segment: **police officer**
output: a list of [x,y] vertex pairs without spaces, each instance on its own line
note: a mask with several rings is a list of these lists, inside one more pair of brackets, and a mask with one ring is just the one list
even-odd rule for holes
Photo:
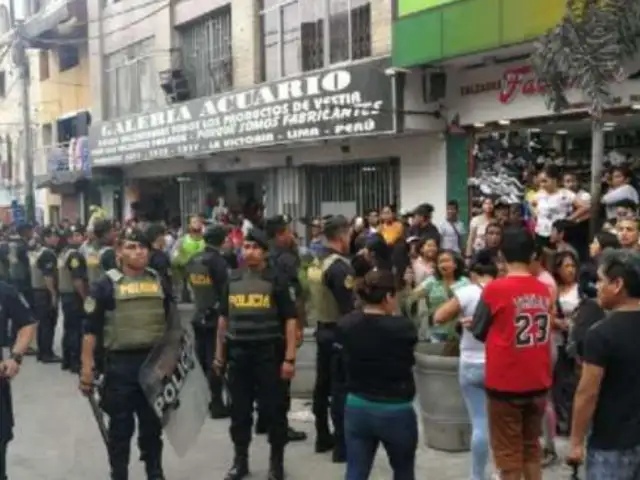
[[[298,342],[301,343],[305,316],[305,306],[303,298],[303,289],[299,277],[299,272],[301,264],[294,235],[290,228],[290,217],[279,215],[267,219],[265,223],[266,231],[272,244],[269,253],[269,263],[284,277],[296,299],[298,326]],[[307,437],[305,432],[295,430],[288,426],[288,441],[304,441]],[[260,414],[256,427],[256,433],[266,432],[266,426],[262,425],[263,419]],[[287,389],[287,410],[290,410],[290,383]]]
[[166,330],[167,314],[172,298],[157,273],[147,268],[148,262],[147,239],[139,229],[127,228],[119,235],[116,250],[120,268],[109,270],[92,285],[84,306],[87,318],[83,343],[80,389],[86,394],[90,393],[94,376],[94,350],[97,338],[104,334],[105,357],[104,374],[104,389],[102,393],[102,407],[109,416],[108,437],[108,452],[112,480],[128,480],[131,441],[134,431],[134,417],[137,417],[139,438],[138,443],[145,466],[148,480],[164,480],[162,461],[161,423],[145,397],[139,383],[139,370],[153,347],[161,338]]
[[[0,480],[8,480],[6,455],[8,443],[13,439],[13,416],[10,384],[10,380],[18,374],[23,356],[26,352],[35,334],[35,320],[25,299],[15,288],[4,281],[0,281]],[[9,322],[17,333],[16,341],[12,344],[8,336],[9,328]]]
[[203,369],[208,378],[212,396],[210,407],[211,418],[224,418],[228,416],[228,411],[224,404],[222,396],[222,380],[212,368],[215,356],[216,334],[220,309],[220,303],[226,292],[228,281],[228,266],[220,251],[221,246],[227,234],[226,228],[220,225],[207,228],[203,237],[206,244],[204,251],[195,254],[185,265],[186,278],[192,292],[195,309],[193,320],[196,342],[196,350]]
[[64,317],[64,327],[62,345],[62,369],[71,371],[79,374],[80,362],[80,355],[82,332],[82,326],[84,315],[83,303],[88,293],[87,267],[85,257],[80,253],[79,248],[83,241],[83,228],[78,225],[71,225],[63,234],[65,245],[58,258],[58,288],[60,293],[62,310]]
[[99,279],[104,272],[117,267],[115,263],[115,252],[110,245],[110,238],[112,231],[111,224],[106,220],[98,220],[94,223],[91,234],[93,239],[84,246],[84,253],[86,258],[88,277],[90,285]]
[[61,361],[53,352],[53,344],[57,322],[58,312],[57,273],[57,260],[55,249],[58,242],[57,230],[52,227],[45,227],[41,233],[42,243],[38,243],[34,250],[30,252],[31,285],[33,292],[33,310],[38,323],[37,334],[38,360],[44,363],[56,363]]
[[159,274],[167,286],[172,286],[171,271],[171,261],[169,256],[165,251],[165,239],[166,229],[160,224],[154,223],[149,225],[146,231],[146,235],[149,243],[149,267]]
[[[340,464],[346,460],[344,440],[343,420],[344,404],[344,387],[339,351],[336,350],[336,323],[340,317],[352,311],[354,307],[353,285],[355,272],[346,254],[349,250],[350,238],[350,228],[348,220],[342,215],[327,218],[323,227],[327,246],[319,274],[308,276],[309,288],[312,302],[318,311],[318,325],[316,334],[317,348],[316,379],[313,396],[313,412],[315,416],[316,436],[315,451],[321,453],[333,449],[333,461]],[[328,413],[330,404],[332,421],[334,428],[334,436],[329,432]]]
[[239,480],[249,476],[248,459],[254,401],[257,397],[268,427],[268,436],[271,447],[269,480],[280,480],[284,478],[283,457],[287,440],[286,405],[286,383],[292,379],[295,373],[297,331],[296,308],[286,280],[279,277],[273,268],[268,267],[267,260],[268,239],[262,230],[252,229],[246,236],[243,246],[243,256],[247,268],[232,272],[230,276],[227,301],[221,302],[221,315],[218,329],[215,366],[219,374],[227,361],[228,387],[232,398],[230,435],[236,450],[233,463],[224,480]]

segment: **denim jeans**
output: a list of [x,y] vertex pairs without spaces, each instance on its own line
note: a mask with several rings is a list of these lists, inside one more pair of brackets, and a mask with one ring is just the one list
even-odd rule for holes
[[635,480],[640,478],[640,446],[631,449],[622,451],[616,450],[609,451],[587,448],[586,471],[587,471],[586,480]]
[[381,442],[385,449],[393,472],[393,480],[415,480],[415,457],[418,440],[417,416],[412,407],[394,409],[346,405],[345,410],[345,435],[347,454],[346,480],[367,480],[370,474],[378,446]]
[[472,457],[471,473],[470,480],[486,480],[486,472],[489,456],[489,440],[486,393],[484,389],[485,371],[485,364],[483,363],[460,361],[459,379],[463,396],[470,419],[472,427],[471,449]]

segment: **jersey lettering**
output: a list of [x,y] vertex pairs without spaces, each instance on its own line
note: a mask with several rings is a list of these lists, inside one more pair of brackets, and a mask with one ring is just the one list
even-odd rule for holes
[[547,343],[550,335],[550,322],[548,313],[542,313],[532,314],[522,312],[515,317],[515,343],[517,348],[529,347]]
[[210,276],[205,274],[190,274],[189,276],[189,280],[192,285],[197,286],[208,286],[213,284],[213,282]]
[[236,308],[266,309],[271,309],[271,296],[266,294],[238,294],[234,295],[229,295],[229,302]]
[[160,288],[158,284],[154,282],[137,282],[133,283],[118,285],[119,294],[123,297],[134,296],[140,294],[155,294],[159,293]]

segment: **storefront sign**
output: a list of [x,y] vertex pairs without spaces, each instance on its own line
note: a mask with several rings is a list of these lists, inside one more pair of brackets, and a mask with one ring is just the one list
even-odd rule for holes
[[314,72],[301,76],[212,97],[206,97],[144,113],[98,124],[91,127],[89,138],[89,147],[94,165],[112,165],[179,156],[195,156],[225,151],[241,150],[294,142],[386,133],[392,133],[394,127],[391,82],[384,72],[388,60],[351,65],[340,68]]
[[505,104],[511,103],[514,99],[520,95],[528,96],[541,94],[545,91],[545,86],[535,79],[532,67],[528,65],[526,65],[505,69],[501,78],[471,85],[464,85],[460,87],[460,95],[463,96],[473,95],[493,91],[497,91],[497,99],[500,103]]

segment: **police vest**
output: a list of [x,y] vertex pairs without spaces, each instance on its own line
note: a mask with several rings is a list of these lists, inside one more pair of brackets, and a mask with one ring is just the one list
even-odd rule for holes
[[95,247],[91,245],[87,245],[85,254],[87,266],[87,275],[90,284],[98,280],[103,272],[100,265],[100,260],[99,251]]
[[194,256],[187,264],[185,268],[187,275],[187,280],[192,290],[196,309],[201,312],[219,307],[219,300],[217,297],[217,290],[213,283],[208,266],[203,262],[206,258],[205,254],[199,253]]
[[228,299],[229,305],[227,336],[232,341],[259,341],[274,340],[282,338],[283,330],[282,326],[273,297],[273,285],[272,281],[264,277],[262,273],[246,271],[232,273],[229,284],[229,295]]
[[61,294],[70,294],[75,293],[75,288],[71,272],[67,265],[69,257],[72,253],[77,253],[77,249],[73,247],[65,250],[58,258],[58,289]]
[[106,313],[104,332],[104,345],[107,350],[112,351],[142,350],[152,348],[164,334],[166,329],[166,318],[164,306],[164,293],[158,276],[149,269],[143,277],[126,277],[117,269],[108,270],[107,275],[113,282],[115,306],[114,310]]
[[322,260],[314,262],[307,271],[308,284],[311,306],[317,316],[318,323],[335,323],[341,315],[339,307],[335,298],[324,282],[324,274],[335,261],[342,261],[346,263],[350,266],[349,260],[345,257],[339,254],[333,253]]
[[45,280],[45,276],[41,270],[38,266],[38,262],[41,257],[45,252],[49,252],[53,253],[53,251],[46,247],[40,246],[35,251],[29,252],[29,259],[31,275],[31,288],[39,290],[46,290],[47,286]]
[[29,267],[19,256],[21,244],[17,241],[11,241],[8,246],[8,253],[9,275],[12,282],[19,283],[23,283],[27,281],[29,277]]

